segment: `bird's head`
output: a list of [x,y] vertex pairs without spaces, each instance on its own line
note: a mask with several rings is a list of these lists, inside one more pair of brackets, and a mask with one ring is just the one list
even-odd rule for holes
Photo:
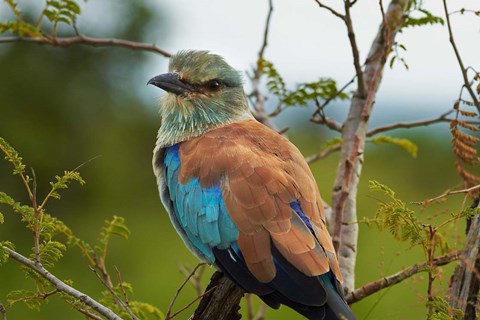
[[231,123],[243,120],[251,117],[246,98],[243,90],[241,74],[225,62],[222,57],[205,51],[181,51],[170,58],[169,72],[150,79],[148,83],[156,86],[168,92],[162,97],[160,110],[161,122],[157,143],[168,145],[174,144],[202,134],[209,130]]

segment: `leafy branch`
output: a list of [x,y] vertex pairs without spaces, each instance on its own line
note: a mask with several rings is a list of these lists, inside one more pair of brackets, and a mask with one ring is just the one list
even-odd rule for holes
[[[172,54],[164,50],[154,44],[144,43],[122,39],[106,38],[95,38],[84,35],[79,31],[76,25],[77,18],[81,13],[81,7],[78,1],[74,0],[47,0],[44,7],[38,17],[26,20],[18,4],[15,0],[6,0],[15,18],[13,21],[0,22],[0,34],[4,33],[8,33],[12,35],[7,37],[0,37],[0,44],[5,43],[23,42],[49,45],[56,47],[68,47],[79,44],[87,45],[96,47],[101,46],[130,48],[131,49],[151,52],[159,54],[165,57],[170,57]],[[58,36],[59,24],[64,24],[70,27],[74,36]]]

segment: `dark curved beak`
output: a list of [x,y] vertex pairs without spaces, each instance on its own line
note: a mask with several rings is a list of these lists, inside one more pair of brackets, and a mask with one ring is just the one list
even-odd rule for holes
[[173,94],[181,95],[185,94],[194,90],[194,87],[186,83],[181,81],[178,73],[168,73],[159,75],[149,80],[147,84],[151,84],[160,88],[168,92],[175,93]]

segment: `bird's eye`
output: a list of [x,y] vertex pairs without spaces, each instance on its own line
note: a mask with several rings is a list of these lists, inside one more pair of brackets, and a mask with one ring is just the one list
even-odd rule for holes
[[210,90],[214,91],[218,90],[222,87],[222,83],[218,80],[212,80],[208,82],[207,85]]

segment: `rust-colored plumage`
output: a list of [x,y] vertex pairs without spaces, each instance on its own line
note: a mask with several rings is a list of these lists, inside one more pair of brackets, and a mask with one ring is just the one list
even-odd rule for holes
[[[203,135],[184,142],[180,145],[180,157],[182,162],[179,177],[179,183],[186,183],[193,178],[198,178],[202,187],[209,187],[221,180],[221,187],[226,207],[239,231],[238,245],[243,254],[248,268],[257,279],[265,283],[271,281],[276,275],[271,248],[272,243],[291,264],[308,276],[319,275],[331,270],[339,281],[342,279],[331,240],[328,234],[321,200],[316,183],[308,166],[297,148],[285,138],[254,120],[239,121],[207,132]],[[291,201],[298,201],[304,213],[310,221],[314,234],[310,231],[309,227],[292,209],[290,205]]]

